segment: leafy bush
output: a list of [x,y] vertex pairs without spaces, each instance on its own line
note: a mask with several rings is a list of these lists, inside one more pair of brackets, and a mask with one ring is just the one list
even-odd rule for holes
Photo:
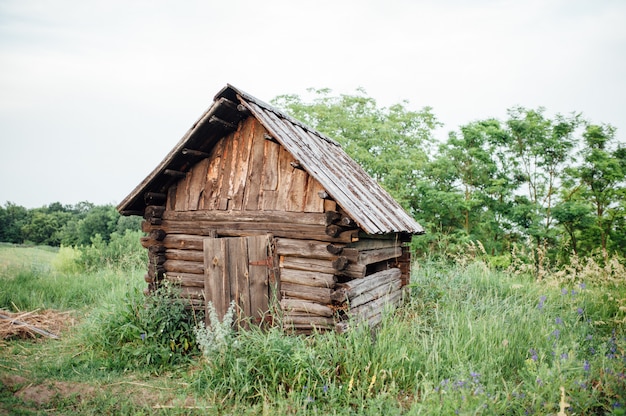
[[54,270],[60,273],[70,274],[74,274],[79,272],[81,268],[80,265],[80,261],[81,253],[78,249],[73,247],[61,246],[58,251],[57,255],[52,261],[52,266]]
[[84,342],[104,354],[106,366],[112,369],[123,370],[149,368],[155,370],[161,370],[187,361],[188,357],[199,353],[192,333],[197,321],[203,319],[201,315],[196,315],[187,309],[185,300],[181,298],[178,289],[168,284],[164,284],[156,291],[146,297],[138,288],[131,288],[122,299],[113,299],[114,302],[95,312],[85,328],[84,334],[85,338]]
[[127,230],[122,234],[115,232],[110,236],[110,241],[106,242],[99,234],[92,238],[90,246],[80,246],[77,248],[80,252],[80,257],[76,260],[80,269],[84,271],[93,271],[105,268],[109,268],[119,270],[126,270],[139,268],[143,268],[147,262],[147,252],[140,244],[140,239],[144,234],[140,231]]

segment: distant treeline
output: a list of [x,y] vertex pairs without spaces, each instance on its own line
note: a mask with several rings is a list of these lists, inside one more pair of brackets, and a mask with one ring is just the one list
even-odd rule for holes
[[97,236],[105,242],[110,241],[113,234],[123,235],[126,230],[136,231],[140,230],[141,217],[121,217],[113,205],[95,205],[89,202],[81,202],[75,205],[66,205],[56,202],[39,208],[29,209],[7,201],[4,206],[0,206],[0,241],[19,244],[28,244],[58,246],[84,246],[91,245],[93,239]]

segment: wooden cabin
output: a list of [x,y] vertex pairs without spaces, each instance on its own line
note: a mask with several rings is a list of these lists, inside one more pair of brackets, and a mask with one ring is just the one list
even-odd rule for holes
[[410,274],[410,254],[406,244],[414,234],[422,234],[424,229],[344,151],[338,143],[267,104],[228,84],[216,96],[212,105],[191,128],[165,158],[117,207],[121,215],[140,215],[144,217],[142,245],[149,251],[148,271],[145,277],[149,290],[154,290],[163,279],[180,284],[182,293],[195,308],[204,308],[210,300],[222,318],[232,300],[238,307],[238,314],[255,322],[268,321],[280,322],[286,329],[301,333],[317,330],[346,330],[350,315],[376,325],[385,306],[399,304]]

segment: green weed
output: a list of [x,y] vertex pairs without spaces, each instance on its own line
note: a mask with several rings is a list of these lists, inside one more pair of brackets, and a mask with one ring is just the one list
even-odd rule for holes
[[150,296],[145,296],[139,287],[129,287],[123,297],[111,297],[92,313],[82,328],[79,343],[86,346],[101,358],[106,367],[115,370],[123,371],[141,369],[160,371],[170,366],[189,362],[189,355],[199,355],[193,335],[193,329],[203,317],[187,310],[183,299],[179,297],[175,287],[164,285]]

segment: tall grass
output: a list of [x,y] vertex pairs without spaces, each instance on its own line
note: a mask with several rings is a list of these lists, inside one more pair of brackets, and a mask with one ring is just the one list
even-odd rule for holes
[[116,293],[115,298],[120,300],[128,290],[128,282],[140,282],[139,269],[145,267],[145,252],[139,244],[140,233],[128,231],[123,235],[114,234],[108,244],[96,238],[90,247],[50,249],[41,247],[20,247],[6,244],[0,245],[0,308],[11,310],[56,309],[65,310],[92,307],[98,304],[111,293]]
[[306,338],[285,336],[277,330],[240,332],[228,352],[208,359],[203,369],[192,375],[192,384],[198,393],[235,406],[245,403],[249,406],[302,411],[377,413],[383,409],[388,414],[405,412],[431,414],[542,414],[559,412],[560,386],[565,389],[572,414],[618,412],[626,403],[624,312],[603,294],[604,288],[583,286],[555,287],[491,272],[481,262],[459,269],[430,265],[415,272],[408,301],[395,315],[389,315],[376,332],[361,327],[342,335],[332,333]]
[[[322,333],[307,337],[286,335],[277,328],[242,330],[232,334],[227,346],[202,357],[191,338],[193,326],[203,318],[191,316],[181,303],[171,302],[172,291],[148,299],[140,292],[143,287],[142,271],[124,271],[109,268],[95,272],[63,273],[52,270],[33,276],[2,276],[2,303],[29,300],[29,309],[47,304],[62,308],[82,304],[87,316],[72,337],[50,347],[54,349],[54,359],[35,360],[32,369],[53,378],[107,377],[111,374],[161,374],[170,370],[189,387],[179,394],[192,394],[219,413],[350,414],[556,414],[561,408],[561,386],[567,403],[566,414],[622,414],[626,406],[626,288],[613,282],[576,280],[545,277],[541,283],[530,277],[494,272],[480,261],[454,266],[430,262],[415,268],[404,305],[395,312],[390,312],[375,331],[360,325],[344,334]],[[11,283],[10,297],[5,297],[5,282],[21,278],[21,284]]]

